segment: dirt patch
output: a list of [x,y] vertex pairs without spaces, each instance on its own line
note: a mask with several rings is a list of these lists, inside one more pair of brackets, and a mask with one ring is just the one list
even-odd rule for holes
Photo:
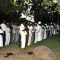
[[6,58],[7,57],[14,55],[13,53],[6,53],[4,57]]
[[37,60],[58,60],[58,58],[54,52],[52,50],[45,46],[39,46],[33,49],[34,59]]
[[[52,60],[52,59],[55,60],[57,59],[57,57],[53,51],[47,47],[45,46],[39,46],[33,49],[31,49],[25,50],[27,49],[21,50],[21,48],[20,47],[13,45],[15,46],[10,46],[0,49],[0,60]],[[59,59],[60,60],[60,57],[58,57]],[[42,59],[43,58],[45,59]],[[48,59],[46,59],[46,58],[47,58]]]

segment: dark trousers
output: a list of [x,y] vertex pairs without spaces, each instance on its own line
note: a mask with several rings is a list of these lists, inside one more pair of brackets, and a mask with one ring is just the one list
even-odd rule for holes
[[5,46],[6,36],[6,34],[4,30],[3,39],[3,46]]
[[12,31],[11,29],[10,36],[10,44],[12,44]]

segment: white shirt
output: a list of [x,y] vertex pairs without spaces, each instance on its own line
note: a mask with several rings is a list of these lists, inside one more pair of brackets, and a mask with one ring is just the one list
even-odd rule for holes
[[25,27],[22,23],[19,27],[19,32],[20,34],[22,30],[23,31],[25,28]]
[[6,24],[2,23],[1,26],[3,31],[6,31],[6,27],[7,28]]
[[7,27],[6,30],[6,32],[10,33],[8,32],[10,32],[10,28]]

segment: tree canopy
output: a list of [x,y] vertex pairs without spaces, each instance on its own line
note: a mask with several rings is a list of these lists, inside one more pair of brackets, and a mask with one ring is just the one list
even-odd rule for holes
[[[53,15],[51,13],[52,13],[52,11],[56,10],[55,11],[58,11],[59,12],[60,11],[60,0],[57,0],[57,3],[55,4],[53,3],[53,0],[26,0],[28,3],[32,3],[33,5],[31,11],[34,11],[34,17],[35,17],[35,19],[37,21],[41,20],[43,22],[44,21],[46,22],[47,20],[50,17]],[[24,10],[24,2],[25,0],[0,0],[0,18],[3,18],[4,17],[4,19],[6,18],[6,19],[15,19],[15,20],[19,18],[22,11]],[[48,14],[50,12],[50,14]],[[46,19],[44,20],[44,19]],[[48,16],[48,17],[47,16]],[[8,17],[8,18],[7,18]],[[46,21],[45,20],[46,20]]]

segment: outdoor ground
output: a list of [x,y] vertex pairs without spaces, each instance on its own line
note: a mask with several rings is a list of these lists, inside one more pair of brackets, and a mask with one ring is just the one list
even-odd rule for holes
[[[0,49],[0,60],[34,60],[32,59],[33,57],[33,53],[32,55],[28,55],[28,51],[30,51],[34,49],[36,47],[40,45],[43,45],[49,47],[51,49],[53,50],[51,51],[54,51],[56,55],[60,56],[60,35],[56,35],[56,36],[49,37],[46,39],[42,41],[35,44],[32,43],[30,47],[26,47],[29,49],[26,51],[22,51],[19,45],[19,43],[15,43],[5,47],[1,48]],[[6,55],[9,54],[8,56]]]

